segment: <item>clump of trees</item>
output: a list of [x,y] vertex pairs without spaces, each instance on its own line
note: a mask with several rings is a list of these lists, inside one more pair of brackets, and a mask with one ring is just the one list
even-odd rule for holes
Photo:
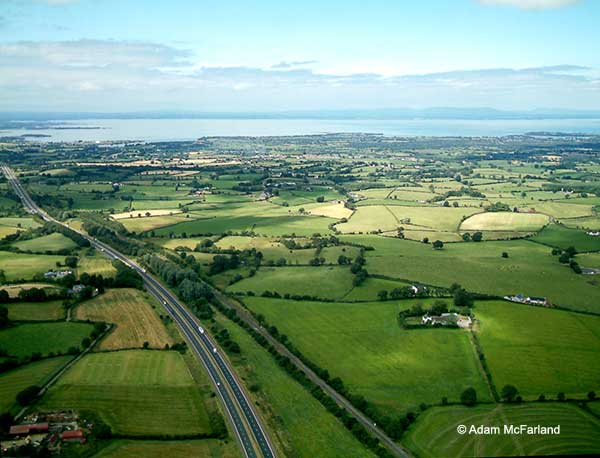
[[574,258],[577,253],[577,251],[574,246],[570,246],[562,252],[557,249],[553,249],[552,252],[553,255],[559,255],[559,259],[558,259],[561,264],[568,264],[571,269],[577,274],[582,274],[582,269]]
[[519,401],[520,399],[517,388],[512,385],[508,384],[504,386],[503,387],[501,391],[501,398],[506,402],[512,402]]
[[472,406],[476,404],[477,402],[477,396],[476,391],[474,388],[470,387],[463,391],[460,397],[460,399],[461,403],[467,406]]
[[453,297],[453,302],[456,307],[472,307],[474,299],[472,294],[466,291],[463,287],[456,283],[454,283],[449,290]]
[[488,212],[510,212],[511,210],[510,206],[508,204],[500,202],[496,202],[484,208]]
[[148,254],[142,257],[142,261],[155,273],[159,275],[167,285],[176,289],[178,295],[200,319],[209,319],[213,317],[213,312],[209,304],[214,295],[212,289],[200,278],[199,273],[200,267],[193,256],[187,256],[183,259],[179,258],[177,262],[172,259],[166,259],[154,254]]
[[354,260],[351,266],[350,270],[353,275],[354,273],[353,286],[359,286],[364,282],[368,276],[368,272],[364,266],[366,262],[362,252],[354,259]]
[[239,354],[241,351],[239,344],[232,339],[229,331],[225,328],[215,323],[211,328],[212,333],[215,338],[225,350],[234,354]]

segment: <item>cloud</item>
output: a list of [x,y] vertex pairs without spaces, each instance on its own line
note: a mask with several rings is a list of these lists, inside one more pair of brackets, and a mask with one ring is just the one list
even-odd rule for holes
[[492,5],[511,6],[523,9],[534,10],[550,9],[568,6],[576,3],[580,0],[477,0],[484,5]]
[[314,60],[306,60],[304,61],[290,61],[292,62],[281,61],[280,63],[272,65],[270,68],[275,69],[288,69],[298,67],[308,66],[309,65],[318,63],[318,61]]
[[39,3],[45,3],[52,6],[60,6],[78,2],[80,0],[35,0]]
[[107,41],[97,40],[76,40],[61,42],[37,42],[23,41],[14,43],[0,44],[0,58],[5,63],[20,63],[25,65],[29,63],[76,67],[105,67],[111,65],[119,65],[127,67],[153,67],[169,65],[179,65],[190,55],[187,51],[172,48],[164,45],[141,42]]
[[218,111],[250,111],[331,108],[368,108],[413,106],[489,106],[512,109],[557,106],[580,108],[597,108],[600,104],[600,78],[597,69],[572,65],[561,65],[520,69],[506,68],[478,69],[419,74],[385,74],[361,71],[345,74],[320,72],[311,67],[311,61],[290,61],[267,67],[207,65],[197,56],[186,50],[153,43],[91,40],[56,42],[17,42],[0,44],[0,105],[3,110],[130,111],[161,109]]

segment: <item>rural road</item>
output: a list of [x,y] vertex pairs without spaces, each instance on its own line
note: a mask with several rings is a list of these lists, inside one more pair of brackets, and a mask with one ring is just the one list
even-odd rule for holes
[[255,458],[260,457],[275,458],[275,451],[258,415],[244,390],[228,360],[222,356],[222,351],[214,341],[204,332],[196,318],[192,314],[176,297],[155,278],[135,262],[109,246],[51,217],[34,202],[22,186],[13,170],[6,166],[2,166],[2,171],[28,212],[39,215],[43,220],[56,223],[78,233],[89,241],[91,245],[113,259],[117,259],[140,274],[148,291],[165,307],[206,369],[223,404],[246,458]]

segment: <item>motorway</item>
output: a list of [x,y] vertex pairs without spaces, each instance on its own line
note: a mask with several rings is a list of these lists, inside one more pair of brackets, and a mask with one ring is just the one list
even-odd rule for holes
[[53,218],[36,204],[22,186],[13,170],[6,166],[2,166],[2,171],[29,213],[36,214],[46,221],[50,221],[64,226],[86,238],[92,246],[112,259],[117,259],[138,272],[143,279],[146,288],[163,306],[171,316],[185,337],[190,347],[204,366],[221,400],[234,431],[244,453],[247,458],[275,458],[275,451],[257,413],[250,401],[232,367],[217,344],[204,330],[196,318],[177,298],[154,277],[133,260],[118,252],[108,245]]

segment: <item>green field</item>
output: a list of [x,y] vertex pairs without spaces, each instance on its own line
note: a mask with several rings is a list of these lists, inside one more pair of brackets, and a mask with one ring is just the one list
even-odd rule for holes
[[56,372],[72,358],[68,356],[49,358],[37,362],[31,363],[13,370],[0,374],[0,411],[5,413],[15,402],[15,398],[18,393],[29,386],[34,385],[41,386]]
[[[595,455],[600,454],[600,421],[576,406],[570,404],[544,403],[530,403],[522,405],[504,406],[506,405],[467,407],[457,406],[432,408],[420,415],[417,421],[404,436],[403,442],[418,456],[422,458],[492,456],[508,456]],[[513,435],[507,434],[491,435],[457,434],[457,425],[498,426],[502,429],[506,425],[525,425],[561,426],[560,435]]]
[[89,336],[93,327],[91,324],[70,322],[57,322],[53,323],[38,323],[22,324],[12,327],[0,331],[0,347],[5,349],[10,356],[24,357],[29,356],[33,353],[38,352],[43,355],[47,355],[52,352],[54,353],[65,352],[71,347],[79,347],[83,338]]
[[111,260],[103,256],[102,257],[99,253],[94,256],[82,256],[79,261],[76,273],[80,275],[85,272],[91,275],[92,274],[102,275],[104,277],[113,277],[117,271],[113,266]]
[[55,252],[61,250],[71,250],[77,248],[77,244],[70,239],[59,233],[52,233],[47,235],[28,240],[17,242],[12,245],[13,246],[21,251],[28,251],[41,253],[50,252]]
[[585,231],[568,228],[560,225],[555,224],[546,227],[542,231],[532,238],[532,240],[545,244],[557,247],[563,249],[573,246],[580,252],[595,251],[600,251],[600,237],[588,235]]
[[54,300],[56,301],[36,302],[19,302],[6,304],[4,305],[8,310],[10,320],[23,320],[27,321],[48,320],[59,320],[65,318],[65,311],[62,305],[63,300]]
[[301,267],[263,267],[252,277],[242,280],[227,288],[227,292],[242,292],[253,291],[257,296],[266,291],[275,291],[283,295],[287,293],[291,295],[308,295],[323,298],[339,299],[349,292],[353,287],[352,282],[353,276],[347,266],[331,266],[309,267],[299,266]]
[[104,353],[96,353],[87,355],[63,376],[48,392],[41,402],[41,408],[69,408],[95,411],[112,427],[115,433],[130,435],[193,435],[210,434],[208,415],[204,405],[202,392],[193,379],[182,356],[176,352],[139,350]]
[[456,401],[465,388],[473,385],[481,399],[489,399],[488,391],[477,364],[475,354],[466,331],[455,329],[434,329],[404,330],[398,325],[397,314],[400,308],[408,307],[417,301],[358,303],[328,303],[292,301],[247,297],[244,301],[252,311],[263,314],[271,325],[277,326],[305,356],[330,372],[332,376],[340,376],[352,392],[363,395],[387,413],[398,413],[417,406],[421,403],[440,403],[443,397]]
[[[369,273],[381,275],[392,278],[448,287],[455,282],[472,291],[493,294],[501,296],[520,293],[547,297],[550,302],[570,308],[600,312],[600,286],[589,282],[586,275],[577,275],[568,268],[558,262],[558,256],[551,256],[551,249],[543,245],[521,240],[505,241],[492,241],[481,243],[447,243],[442,250],[433,250],[430,244],[426,244],[386,237],[370,236],[343,236],[342,240],[348,240],[374,247],[373,251],[366,251],[366,267]],[[503,252],[508,253],[508,258],[501,257]]]
[[[5,217],[0,217],[0,238],[3,238],[9,235],[16,234],[17,232],[24,231],[30,228],[40,226],[31,218]],[[9,206],[9,208],[14,206],[12,204],[18,205],[13,200],[9,200],[4,204]],[[1,206],[2,209],[5,206]]]
[[600,418],[600,401],[594,401],[596,402],[591,402],[587,404],[588,408],[598,417]]
[[211,439],[195,440],[165,441],[157,441],[125,440],[122,439],[113,441],[109,445],[93,457],[96,458],[161,458],[168,456],[175,458],[195,458],[199,457],[222,458],[239,458],[239,452],[234,442],[230,441],[223,441]]
[[373,457],[345,428],[342,423],[329,413],[315,398],[278,366],[271,356],[240,328],[218,315],[218,321],[227,327],[235,341],[239,342],[244,356],[233,361],[248,385],[255,384],[260,390],[254,395],[270,429],[278,439],[284,452],[280,456],[293,456],[299,458],[336,458],[342,456],[346,458]]
[[479,332],[481,345],[495,384],[499,389],[506,384],[511,384],[517,387],[522,396],[527,399],[536,399],[540,394],[555,399],[558,392],[564,392],[569,396],[584,399],[589,391],[600,392],[600,316],[592,316],[507,302],[477,302],[475,310],[476,317],[480,322]]
[[404,287],[411,284],[408,282],[404,282],[384,279],[372,277],[368,277],[360,286],[353,287],[347,294],[342,297],[343,301],[353,302],[354,301],[373,301],[378,300],[378,293],[383,290],[390,292],[394,289]]
[[251,230],[260,235],[268,236],[289,235],[293,234],[307,236],[317,233],[326,234],[330,232],[328,226],[336,220],[324,217],[312,216],[236,216],[235,215],[192,220],[161,228],[155,231],[157,235],[167,235],[171,232],[178,234],[219,234],[229,231],[240,231]]
[[56,268],[56,262],[64,262],[65,256],[15,253],[4,251],[0,251],[0,267],[5,273],[7,280],[10,281],[21,279],[30,279],[36,274],[42,274],[47,271]]

